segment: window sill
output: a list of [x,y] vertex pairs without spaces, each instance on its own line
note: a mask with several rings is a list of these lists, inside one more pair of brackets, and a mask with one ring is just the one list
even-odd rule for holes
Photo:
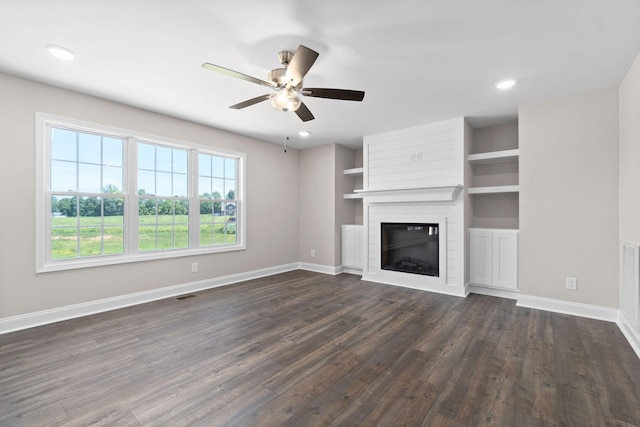
[[246,245],[242,244],[229,245],[192,249],[157,251],[132,255],[119,255],[70,259],[50,262],[36,268],[36,273],[43,273],[78,269],[121,264],[141,262],[159,260],[182,257],[238,251],[246,249]]

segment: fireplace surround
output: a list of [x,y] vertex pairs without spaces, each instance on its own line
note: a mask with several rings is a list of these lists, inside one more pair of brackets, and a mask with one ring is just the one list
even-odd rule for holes
[[[363,145],[363,189],[354,191],[363,199],[364,256],[362,273],[364,280],[460,296],[466,295],[465,232],[467,219],[464,207],[466,196],[462,191],[465,180],[465,152],[471,133],[464,132],[467,127],[462,117],[437,123],[364,137]],[[437,255],[415,257],[413,252],[403,247],[398,254],[383,254],[384,238],[382,228],[383,223],[414,225],[432,227],[429,241],[432,247],[437,237]],[[398,248],[405,246],[405,242],[394,243]],[[397,258],[392,262],[387,258]]]

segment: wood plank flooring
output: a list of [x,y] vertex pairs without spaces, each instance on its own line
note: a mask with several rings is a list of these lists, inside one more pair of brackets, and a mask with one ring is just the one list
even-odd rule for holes
[[183,301],[173,298],[0,336],[0,426],[84,426],[88,425],[145,426],[543,426],[640,426],[640,361],[615,324],[517,307],[509,300],[471,294],[467,299],[365,282],[353,275],[330,276],[304,271],[295,271],[202,292]]

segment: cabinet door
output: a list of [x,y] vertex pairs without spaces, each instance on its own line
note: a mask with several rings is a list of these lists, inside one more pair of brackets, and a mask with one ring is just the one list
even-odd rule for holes
[[364,252],[363,247],[363,240],[364,230],[363,226],[355,225],[342,225],[342,265],[349,268],[362,269],[363,267],[363,256]]
[[509,289],[518,289],[517,275],[518,257],[518,235],[517,231],[508,230],[493,230],[493,285],[499,287]]
[[355,259],[355,267],[362,270],[364,263],[364,249],[363,245],[364,239],[364,226],[357,226],[355,232],[356,235],[355,240],[356,249],[355,250],[356,254]]
[[469,267],[470,283],[482,285],[493,285],[492,270],[492,244],[493,246],[492,233],[490,230],[476,229],[469,229]]
[[356,255],[355,240],[355,231],[353,227],[342,225],[342,263],[344,267],[350,267],[354,266],[355,262]]

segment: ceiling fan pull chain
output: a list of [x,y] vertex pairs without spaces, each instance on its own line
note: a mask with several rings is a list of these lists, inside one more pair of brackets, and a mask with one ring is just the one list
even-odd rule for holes
[[286,109],[284,112],[285,117],[284,118],[284,133],[285,137],[284,146],[284,151],[286,154],[287,150],[287,143],[289,139],[288,130],[288,117]]

